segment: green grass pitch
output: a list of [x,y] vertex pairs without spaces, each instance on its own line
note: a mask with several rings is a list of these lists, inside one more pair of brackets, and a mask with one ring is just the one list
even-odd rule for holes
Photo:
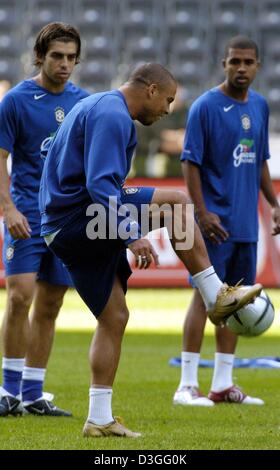
[[[173,406],[172,397],[178,383],[180,371],[167,365],[171,357],[180,355],[181,345],[181,330],[185,309],[190,299],[191,290],[157,290],[130,290],[128,296],[131,317],[123,345],[121,361],[114,388],[113,403],[114,413],[124,418],[126,424],[132,429],[143,433],[143,437],[137,440],[116,438],[84,439],[81,432],[88,410],[89,367],[87,360],[87,352],[95,322],[74,291],[68,293],[58,322],[55,342],[48,369],[45,390],[56,394],[56,404],[74,412],[74,418],[54,418],[27,416],[20,418],[0,418],[0,449],[83,449],[96,450],[147,449],[151,450],[232,449],[279,449],[280,435],[280,417],[279,370],[265,370],[235,369],[234,374],[237,382],[247,393],[262,397],[266,403],[263,407],[235,405],[219,405],[209,409]],[[238,357],[249,357],[279,355],[280,324],[279,320],[280,298],[278,291],[268,291],[277,311],[275,323],[268,333],[258,338],[240,340],[237,353]],[[213,328],[208,324],[202,352],[202,358],[213,358],[214,349]],[[211,381],[212,369],[201,369],[199,373],[201,389],[207,394]],[[4,310],[5,294],[4,290],[0,294],[0,311]]]

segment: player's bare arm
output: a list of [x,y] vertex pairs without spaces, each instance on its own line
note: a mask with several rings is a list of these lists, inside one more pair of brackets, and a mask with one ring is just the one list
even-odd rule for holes
[[9,177],[7,169],[7,159],[9,154],[5,149],[0,149],[0,205],[3,211],[4,219],[7,227],[10,233],[14,239],[23,239],[30,238],[30,234],[31,230],[29,226],[28,222],[25,216],[20,212],[16,208],[10,197],[9,182]]
[[271,213],[273,225],[271,235],[275,236],[280,233],[280,209],[279,204],[274,191],[267,161],[266,160],[263,164],[261,175],[261,189],[263,193],[265,198],[270,205],[272,209],[271,208]]
[[208,211],[205,205],[202,191],[201,182],[200,171],[198,166],[189,162],[182,162],[182,169],[185,182],[190,194],[192,200],[195,206],[195,210],[198,221],[200,228],[206,237],[208,237],[213,243],[218,244],[222,242],[222,241],[226,241],[229,235],[224,229],[221,224],[220,218],[215,214]]

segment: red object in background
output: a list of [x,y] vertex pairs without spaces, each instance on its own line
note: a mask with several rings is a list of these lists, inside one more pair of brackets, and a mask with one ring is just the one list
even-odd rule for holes
[[[134,270],[133,274],[130,279],[129,284],[132,287],[184,287],[188,285],[187,279],[188,275],[183,265],[178,259],[174,252],[168,239],[163,236],[162,230],[161,235],[159,239],[151,240],[155,248],[159,255],[160,268],[151,267],[147,270],[142,270],[134,269],[134,262],[132,253],[128,252],[129,259]],[[258,251],[257,281],[268,287],[280,287],[280,235],[273,237],[270,235],[271,229],[271,221],[270,208],[266,202],[261,198],[259,208],[259,217],[260,223]],[[133,179],[127,182],[126,186],[153,186],[168,189],[180,189],[184,191],[185,188],[181,179]],[[4,272],[0,256],[0,285],[4,286]],[[280,196],[280,181],[274,181],[273,185],[276,192]],[[0,243],[1,254],[2,252],[2,232],[1,230]]]

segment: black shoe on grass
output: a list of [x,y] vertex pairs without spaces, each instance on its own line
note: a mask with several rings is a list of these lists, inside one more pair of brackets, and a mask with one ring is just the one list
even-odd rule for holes
[[72,413],[68,411],[66,411],[55,406],[52,402],[45,399],[40,399],[28,405],[24,406],[25,410],[29,413],[34,415],[43,416],[65,417],[71,417]]
[[22,415],[22,411],[19,406],[21,402],[20,401],[20,400],[15,397],[8,395],[6,396],[2,396],[1,400],[0,401],[0,417],[4,417],[10,415],[17,416]]

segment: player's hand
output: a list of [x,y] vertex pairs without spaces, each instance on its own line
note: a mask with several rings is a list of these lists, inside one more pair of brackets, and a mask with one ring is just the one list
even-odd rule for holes
[[271,212],[273,225],[271,235],[274,236],[279,234],[280,232],[280,207],[275,207],[277,208],[273,208]]
[[26,239],[30,238],[31,234],[31,229],[28,222],[26,218],[22,213],[17,210],[15,206],[13,206],[5,210],[4,215],[4,220],[8,230],[11,235],[14,239]]
[[157,267],[159,264],[158,256],[152,245],[148,239],[141,238],[136,240],[128,245],[128,248],[132,251],[133,255],[134,253],[136,266],[140,269],[147,269],[150,265],[153,259]]
[[203,233],[206,237],[210,239],[213,244],[220,244],[225,241],[226,241],[229,235],[227,231],[223,229],[219,216],[211,212],[206,212],[199,215],[198,220],[199,225]]

